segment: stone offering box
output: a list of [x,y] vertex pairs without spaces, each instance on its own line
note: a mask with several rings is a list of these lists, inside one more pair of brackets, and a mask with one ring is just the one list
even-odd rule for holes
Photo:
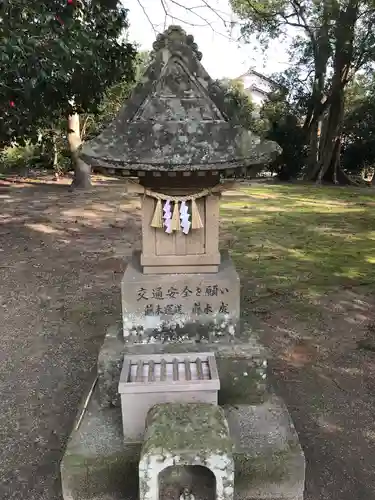
[[228,251],[219,249],[219,202],[222,191],[234,187],[226,182],[237,171],[269,164],[281,150],[275,143],[262,140],[230,118],[233,104],[219,85],[211,79],[200,62],[202,56],[192,38],[179,27],[172,26],[157,38],[149,67],[113,122],[96,137],[82,146],[79,153],[83,161],[117,175],[128,176],[127,191],[139,195],[142,213],[142,247],[129,261],[121,283],[122,322],[108,331],[99,354],[97,376],[78,416],[61,465],[63,500],[303,500],[305,463],[299,441],[286,407],[267,384],[267,354],[257,341],[262,329],[255,318],[247,315],[247,326],[240,319],[240,280]]
[[[155,355],[151,356],[141,355],[125,356],[119,382],[119,392],[121,396],[121,403],[123,414],[123,432],[127,440],[142,441],[148,411],[156,404],[170,402],[191,403],[200,402],[217,404],[220,385],[215,358],[212,353],[205,353],[191,354],[187,353],[172,355]],[[129,416],[129,408],[133,409]]]

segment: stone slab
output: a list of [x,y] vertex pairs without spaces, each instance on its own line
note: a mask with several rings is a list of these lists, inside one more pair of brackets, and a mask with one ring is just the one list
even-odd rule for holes
[[[257,341],[257,333],[248,326],[235,341],[229,344],[202,342],[198,343],[138,344],[126,343],[122,335],[122,328],[120,322],[108,329],[98,357],[98,383],[101,407],[120,406],[120,397],[118,393],[118,387],[123,360],[125,354],[129,355],[140,354],[147,355],[172,353],[209,352],[215,353],[216,361],[218,366],[221,386],[221,391],[219,395],[219,402],[223,404],[227,403],[236,404],[239,398],[244,402],[251,404],[261,403],[267,395],[266,361],[268,357],[268,351]],[[229,374],[233,378],[228,378]]]
[[123,331],[124,337],[140,343],[174,341],[182,342],[205,339],[211,339],[217,341],[226,341],[234,337],[239,328],[240,308],[240,283],[239,276],[227,252],[222,252],[219,271],[215,273],[160,275],[142,274],[139,258],[139,252],[135,252],[131,261],[126,268],[121,284]]
[[[147,275],[148,274],[154,275],[155,274],[163,274],[167,275],[176,274],[181,274],[181,266],[143,266],[143,273]],[[201,266],[184,266],[185,274],[208,273],[218,273],[219,266],[215,265],[209,266],[211,265],[203,265]]]
[[97,390],[95,390],[78,430],[72,431],[61,465],[62,492],[64,500],[134,500],[138,498],[138,465],[140,454],[140,443],[124,445],[123,439],[121,409],[100,409],[97,397]]
[[237,500],[303,500],[305,479],[305,457],[299,442],[299,439],[288,411],[281,399],[273,395],[267,402],[260,406],[244,405],[228,406],[225,411],[229,426],[231,436],[235,443],[235,491]]
[[220,405],[234,405],[242,403],[250,404],[254,405],[263,403],[268,396],[267,371],[267,362],[266,358],[258,357],[248,357],[245,355],[240,355],[227,357],[219,352],[217,359],[216,359],[220,382],[220,388],[218,400]]
[[[235,500],[303,500],[303,494],[305,471],[305,460],[295,431],[287,410],[279,398],[272,397],[264,405],[246,405],[226,406],[225,411],[231,436],[235,442]],[[109,409],[100,408],[96,391],[93,396],[79,428],[71,434],[61,465],[61,474],[64,500],[138,500],[138,465],[142,443],[124,443],[122,434],[121,409],[116,407]]]

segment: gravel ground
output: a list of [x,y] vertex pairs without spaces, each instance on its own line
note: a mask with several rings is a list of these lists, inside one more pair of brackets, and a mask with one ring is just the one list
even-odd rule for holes
[[369,334],[368,328],[374,321],[374,298],[370,292],[365,295],[359,286],[357,290],[342,290],[321,300],[319,318],[314,325],[311,320],[303,323],[294,321],[286,309],[276,312],[269,321],[270,330],[262,340],[270,349],[274,356],[271,363],[273,384],[278,394],[283,397],[293,418],[307,461],[305,500],[366,500],[375,498],[375,352],[358,349],[358,342]]
[[94,194],[76,196],[67,192],[66,187],[54,186],[0,187],[0,315],[0,499],[5,500],[62,500],[58,466],[80,402],[90,380],[90,373],[95,364],[98,351],[106,328],[117,319],[120,312],[119,284],[124,267],[125,257],[138,236],[137,213],[132,202],[124,202],[118,206],[123,188],[98,187]]

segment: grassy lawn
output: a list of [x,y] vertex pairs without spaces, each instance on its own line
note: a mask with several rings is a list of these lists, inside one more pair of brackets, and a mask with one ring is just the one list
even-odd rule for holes
[[222,199],[221,214],[224,228],[223,237],[227,242],[242,278],[245,301],[255,302],[259,299],[279,302],[288,297],[299,303],[299,308],[309,310],[317,298],[335,290],[360,286],[368,291],[374,288],[375,278],[375,195],[370,190],[349,188],[281,185],[253,185],[230,193]]

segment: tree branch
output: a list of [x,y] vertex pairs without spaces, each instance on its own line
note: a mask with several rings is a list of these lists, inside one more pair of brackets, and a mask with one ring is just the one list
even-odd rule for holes
[[[199,14],[195,12],[195,10],[191,7],[190,7],[183,5],[176,0],[170,0],[171,3],[191,13],[206,23],[204,24],[207,25],[213,30],[211,31],[215,31],[213,28],[211,23],[205,18]],[[185,22],[185,24],[191,24],[189,23],[185,21],[183,21],[181,22]],[[190,25],[193,25],[194,27],[194,23]]]
[[165,4],[164,0],[160,0],[161,2],[161,4],[165,14],[164,25],[164,29],[165,31],[166,27],[168,15],[167,9]]
[[368,56],[369,52],[365,47],[366,42],[371,34],[373,33],[373,23],[370,23],[367,29],[366,35],[365,36],[361,41],[361,45],[363,48],[358,54],[357,63],[354,65],[352,73],[350,77],[350,79],[354,77],[355,73],[365,64],[366,56]]
[[156,29],[149,16],[145,8],[140,0],[137,0],[137,2],[141,8],[145,16],[152,28],[155,34],[156,37],[157,33]]
[[312,42],[312,43],[316,44],[315,36],[314,35],[313,31],[309,25],[305,16],[303,7],[299,1],[300,0],[291,0],[291,4],[298,18],[301,18],[303,23],[302,27],[306,30],[309,35]]
[[[218,10],[215,9],[211,6],[210,6],[206,0],[202,0],[202,1],[206,7],[214,13],[223,23],[226,28],[227,24],[225,20],[221,15]],[[193,7],[192,9],[194,9]]]
[[[223,23],[226,28],[228,23],[224,18],[219,12],[218,10],[211,6],[207,0],[202,0],[203,4],[191,7],[184,5],[177,0],[160,0],[161,5],[163,9],[165,16],[165,25],[166,23],[166,19],[169,18],[173,21],[177,21],[183,24],[194,27],[203,27],[207,26],[215,33],[233,42],[232,38],[216,30],[210,20],[205,17],[197,12],[195,10],[202,8],[206,8],[213,12]],[[188,12],[197,18],[198,18],[204,22],[204,24],[198,24],[176,16],[171,12],[169,3],[175,6]],[[141,6],[143,11],[146,16],[146,10],[142,4],[141,0],[136,0]],[[155,27],[147,14],[147,18],[155,31]]]

